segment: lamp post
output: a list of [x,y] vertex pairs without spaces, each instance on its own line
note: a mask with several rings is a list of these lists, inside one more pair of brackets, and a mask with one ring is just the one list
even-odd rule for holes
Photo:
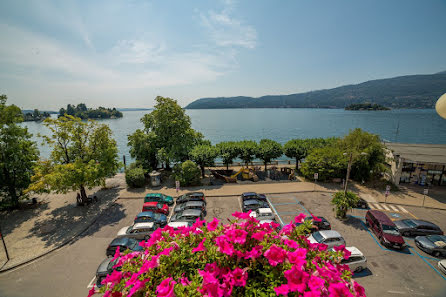
[[[354,155],[353,152],[350,152],[349,155],[349,160],[347,170],[345,182],[344,187],[344,197],[346,194],[347,188],[349,176],[350,176],[350,173],[353,160],[354,157],[352,156]],[[363,152],[361,152],[360,155],[367,155],[367,153]],[[348,155],[348,153],[343,153],[343,155]]]

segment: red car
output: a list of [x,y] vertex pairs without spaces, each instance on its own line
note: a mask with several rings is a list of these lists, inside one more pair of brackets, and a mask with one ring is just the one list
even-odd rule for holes
[[156,213],[160,213],[166,215],[168,215],[169,209],[168,205],[158,202],[147,202],[143,204],[142,212],[143,211],[151,211]]
[[401,236],[394,223],[386,214],[380,211],[374,210],[368,210],[365,217],[366,221],[366,225],[373,231],[380,241],[382,245],[392,248],[403,249],[405,246],[405,242],[402,236]]

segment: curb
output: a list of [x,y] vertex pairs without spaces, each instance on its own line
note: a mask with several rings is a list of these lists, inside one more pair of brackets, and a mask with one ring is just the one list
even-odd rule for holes
[[120,197],[117,197],[112,200],[109,206],[102,210],[99,215],[96,216],[90,224],[89,224],[79,232],[60,244],[59,246],[54,247],[54,248],[39,255],[34,257],[34,258],[21,262],[13,266],[3,269],[0,270],[0,274],[7,272],[25,265],[43,257],[61,248],[74,241],[78,237],[90,228],[98,219],[104,212],[107,209],[117,201]]

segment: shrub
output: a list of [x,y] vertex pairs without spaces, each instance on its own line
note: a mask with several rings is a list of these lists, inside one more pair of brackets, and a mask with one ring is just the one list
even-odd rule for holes
[[[287,224],[281,231],[277,231],[278,224],[273,222],[259,225],[258,221],[247,213],[236,212],[232,215],[237,218],[226,225],[219,225],[219,220],[215,218],[205,226],[205,221],[197,220],[192,227],[181,227],[177,231],[167,226],[154,232],[148,240],[140,243],[144,250],[140,252],[125,252],[121,254],[117,251],[114,259],[118,259],[115,271],[103,280],[104,287],[100,290],[107,296],[274,296],[278,295],[303,296],[365,296],[364,289],[351,278],[352,273],[347,266],[338,264],[344,257],[348,258],[350,254],[343,246],[335,247],[334,251],[328,251],[326,245],[310,243],[303,234],[305,226],[295,227],[294,223]],[[301,223],[306,215],[300,214],[294,221]]]
[[125,177],[127,185],[131,188],[137,188],[144,187],[146,180],[144,175],[144,171],[142,167],[137,167],[131,166],[134,164],[131,164],[125,173]]
[[344,196],[344,191],[338,191],[340,192],[336,192],[332,200],[332,204],[336,205],[335,206],[336,217],[341,218],[345,218],[348,210],[356,206],[359,201],[359,197],[355,194],[352,192],[347,191]]
[[339,148],[326,146],[328,147],[314,149],[306,158],[304,163],[302,164],[301,171],[304,176],[309,179],[313,179],[314,173],[318,173],[320,181],[324,181],[345,176],[346,169],[348,160],[347,159]]
[[200,183],[200,179],[201,173],[199,168],[195,162],[188,160],[181,164],[177,164],[174,169],[174,173],[176,180],[180,181],[180,184],[183,186],[199,185]]

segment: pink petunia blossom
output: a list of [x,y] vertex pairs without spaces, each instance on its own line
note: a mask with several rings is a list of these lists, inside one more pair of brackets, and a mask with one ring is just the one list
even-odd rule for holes
[[329,295],[329,297],[354,297],[354,296],[350,291],[347,286],[346,283],[342,283],[341,282],[337,283],[332,283],[330,284],[328,289]]
[[316,216],[315,216],[311,213],[312,218],[314,222],[321,222],[322,220]]
[[220,283],[219,282],[216,275],[215,274],[208,271],[200,270],[198,270],[198,272],[203,279],[203,284],[207,284],[212,283],[210,284],[218,283]]
[[252,250],[245,253],[245,259],[255,259],[261,256],[262,254],[262,252],[263,246],[259,245],[254,247],[253,246]]
[[200,220],[198,217],[192,226],[192,228],[196,229],[202,227],[206,221],[204,220]]
[[305,293],[304,291],[303,297],[319,297],[321,296],[321,292],[319,291],[306,291]]
[[308,285],[311,291],[316,291],[325,286],[325,280],[317,276],[311,275],[309,281],[308,280]]
[[222,273],[222,269],[220,268],[216,262],[212,263],[210,263],[206,264],[205,269],[206,272],[210,273],[216,277],[217,277]]
[[365,292],[364,286],[363,288],[360,284],[356,283],[358,282],[353,281],[353,283],[354,291],[356,292],[356,296],[359,297],[366,297]]
[[[135,293],[144,288],[145,284],[149,279],[147,279],[140,281],[141,280],[136,281],[134,285],[130,290],[127,296],[128,297],[130,297],[134,295]],[[106,295],[102,296],[104,297]]]
[[306,216],[304,213],[300,213],[299,215],[294,218],[294,222],[297,223],[303,223],[304,220]]
[[248,274],[246,270],[247,269],[242,269],[238,267],[237,267],[230,273],[231,277],[232,282],[233,280],[233,285],[236,286],[240,287],[244,287],[246,286],[246,282],[248,278]]
[[207,229],[212,232],[213,231],[217,228],[220,221],[219,219],[218,221],[218,219],[214,217],[214,218],[211,222],[207,224]]
[[119,283],[123,276],[122,277],[122,272],[115,270],[113,270],[111,274],[108,274],[104,280],[103,279],[102,283],[113,283],[111,284]]
[[232,216],[233,216],[240,219],[249,219],[250,217],[250,213],[253,211],[249,210],[251,211],[245,213],[239,212],[237,211],[232,214]]
[[159,256],[164,255],[168,256],[169,254],[170,256],[170,252],[174,249],[173,245],[172,247],[167,248],[162,251],[158,254]]
[[156,287],[157,297],[173,297],[175,296],[174,289],[174,285],[177,283],[172,279],[174,278],[170,277],[165,279]]
[[110,261],[112,262],[119,258],[120,256],[120,246],[116,246],[118,247],[116,248],[114,256],[112,260]]
[[159,266],[159,256],[152,256],[151,260],[149,261],[145,261],[138,272],[138,275],[141,275],[145,273],[151,269],[155,268]]
[[203,284],[201,289],[199,290],[200,292],[203,296],[212,297],[221,297],[224,295],[224,291],[218,283],[205,283],[207,284]]
[[200,251],[206,251],[206,248],[204,247],[204,243],[206,240],[206,238],[204,238],[199,244],[198,246],[192,249],[193,254],[194,253]]
[[292,223],[288,224],[284,226],[283,227],[280,233],[280,234],[285,235],[290,235],[293,231],[295,227]]
[[289,292],[289,290],[288,285],[284,284],[281,285],[281,286],[274,288],[274,290],[277,296],[282,295],[287,296]]
[[215,239],[216,245],[217,245],[220,252],[228,255],[231,256],[234,254],[234,248],[232,244],[227,241],[229,240],[225,237],[227,236],[220,236]]
[[95,293],[95,284],[93,284],[93,287],[89,290],[88,295],[87,297],[90,297],[94,295]]
[[287,257],[290,263],[297,265],[299,268],[306,264],[307,263],[306,258],[306,250],[304,249],[297,249],[296,251],[287,253]]
[[264,237],[264,235],[267,233],[264,231],[258,231],[254,233],[253,233],[251,237],[251,238],[255,239],[259,241],[262,241]]
[[264,255],[268,260],[269,263],[273,266],[277,266],[278,264],[283,262],[286,256],[286,251],[279,247],[274,244],[264,253]]
[[240,244],[244,244],[246,242],[246,238],[248,234],[245,230],[239,229],[233,229],[226,232],[226,234],[227,238],[232,242]]
[[182,276],[180,279],[179,278],[181,284],[184,286],[188,286],[191,282],[188,278],[184,276],[184,272]]
[[307,282],[309,278],[309,276],[307,272],[303,271],[301,267],[294,266],[289,270],[284,271],[284,275],[288,282],[288,286],[290,291],[293,292],[297,291],[301,293],[303,293],[307,287]]
[[291,248],[295,249],[299,248],[299,244],[296,241],[288,239],[284,239],[283,242],[286,245]]

